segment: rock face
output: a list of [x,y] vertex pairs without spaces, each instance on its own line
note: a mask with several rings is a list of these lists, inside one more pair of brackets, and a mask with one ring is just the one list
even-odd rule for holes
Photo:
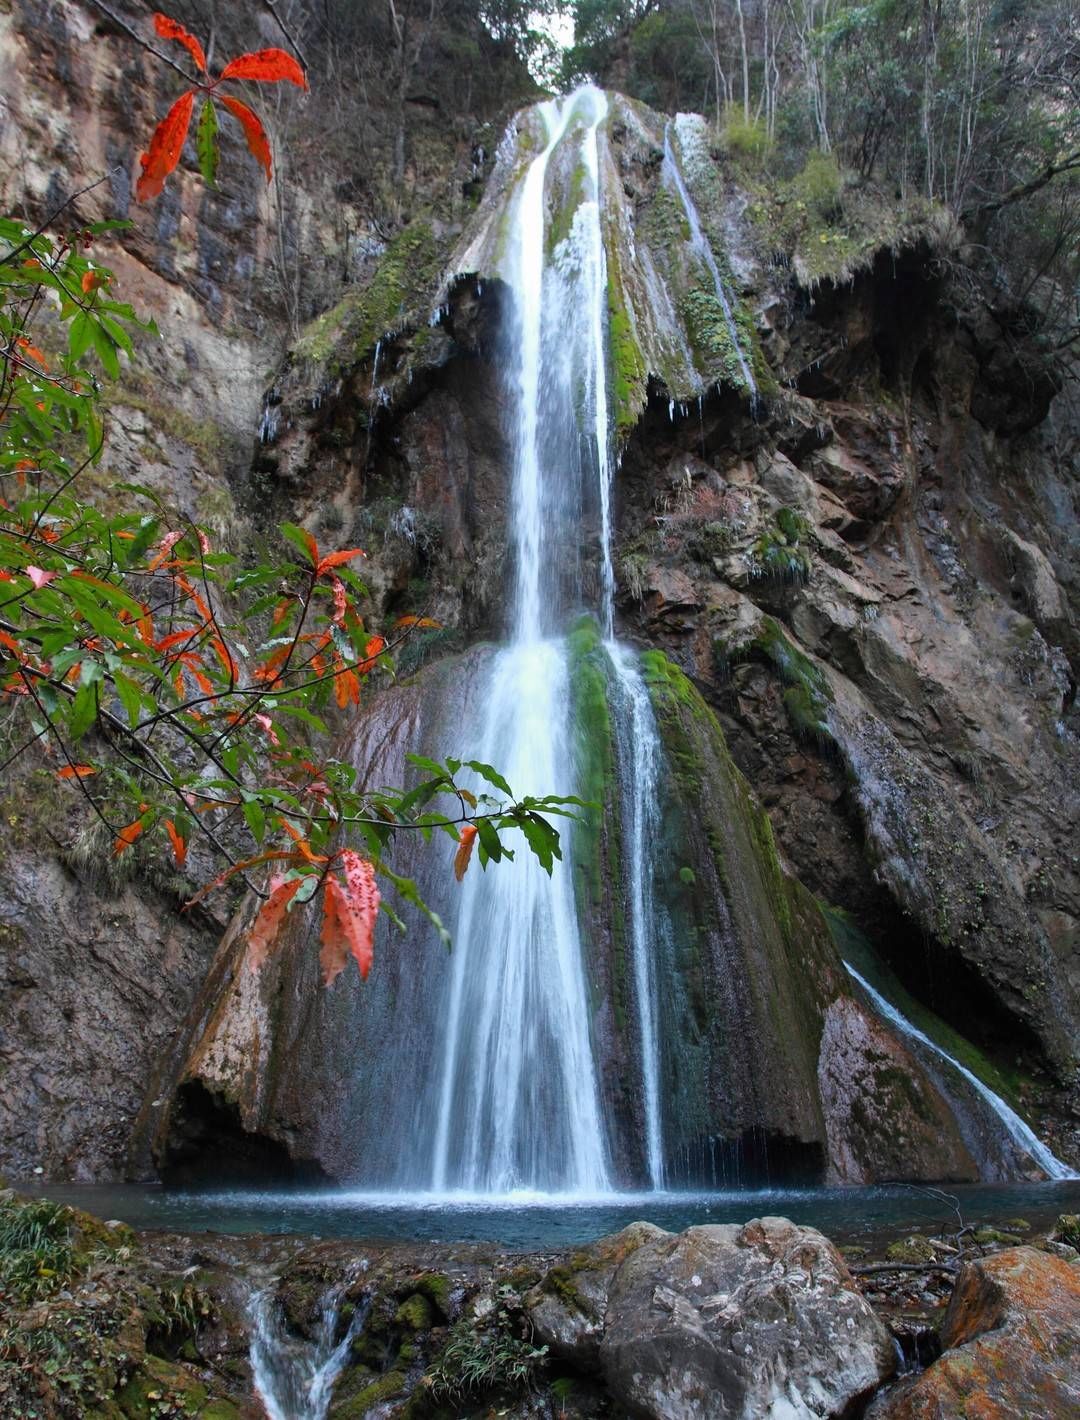
[[1010,1420],[1023,1415],[1046,1420],[1072,1420],[1080,1411],[1080,1268],[1076,1263],[1023,1246],[965,1266],[960,1272],[941,1331],[945,1353],[922,1374],[878,1398],[869,1412],[868,1420],[942,1420],[961,1415],[978,1415],[981,1420]]
[[694,1227],[677,1237],[637,1226],[576,1259],[572,1275],[547,1278],[527,1300],[537,1335],[565,1358],[588,1364],[596,1357],[613,1397],[633,1413],[661,1420],[703,1420],[714,1417],[748,1420],[799,1420],[844,1414],[893,1372],[896,1357],[890,1336],[857,1291],[838,1252],[820,1233],[779,1218],[761,1218],[744,1225]]

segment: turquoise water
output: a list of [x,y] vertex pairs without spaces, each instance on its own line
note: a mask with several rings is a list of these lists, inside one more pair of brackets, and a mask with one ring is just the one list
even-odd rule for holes
[[816,1227],[838,1242],[866,1244],[910,1230],[958,1229],[957,1208],[965,1224],[1002,1223],[1011,1218],[1025,1218],[1035,1229],[1048,1227],[1060,1213],[1080,1211],[1080,1181],[1058,1183],[973,1185],[936,1190],[910,1186],[794,1190],[768,1189],[724,1192],[612,1194],[597,1196],[518,1194],[493,1199],[464,1195],[392,1195],[345,1191],[252,1191],[181,1192],[140,1185],[44,1185],[33,1192],[145,1229],[185,1232],[292,1234],[372,1241],[421,1242],[487,1242],[515,1252],[578,1246],[643,1218],[672,1232],[702,1223],[741,1223],[769,1213]]

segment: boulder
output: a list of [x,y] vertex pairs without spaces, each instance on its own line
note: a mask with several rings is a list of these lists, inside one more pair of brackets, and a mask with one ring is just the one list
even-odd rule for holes
[[895,1348],[889,1335],[855,1287],[840,1253],[820,1233],[779,1218],[763,1218],[744,1225],[696,1226],[677,1236],[637,1225],[582,1256],[572,1277],[545,1281],[529,1299],[536,1335],[564,1358],[590,1369],[597,1361],[618,1408],[658,1420],[736,1420],[797,1420],[844,1415],[895,1370]]
[[978,1415],[979,1420],[1013,1420],[1024,1415],[1047,1420],[1071,1420],[1080,1413],[1080,1266],[1029,1247],[1016,1247],[965,1266],[960,1272],[941,1331],[945,1353],[922,1373],[877,1399],[868,1414],[868,1420],[945,1420],[962,1415]]

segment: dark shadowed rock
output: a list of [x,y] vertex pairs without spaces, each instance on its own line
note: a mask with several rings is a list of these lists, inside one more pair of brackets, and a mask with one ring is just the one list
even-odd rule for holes
[[1017,1417],[1063,1420],[1080,1414],[1080,1266],[1031,1248],[1021,1246],[965,1266],[960,1273],[941,1331],[946,1353],[919,1376],[878,1399],[869,1413],[873,1420],[944,1420],[961,1415],[978,1416],[980,1420],[1013,1420]]

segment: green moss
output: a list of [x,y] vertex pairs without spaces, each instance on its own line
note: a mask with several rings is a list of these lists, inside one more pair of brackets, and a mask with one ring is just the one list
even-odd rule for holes
[[362,1420],[376,1406],[392,1399],[402,1393],[407,1383],[405,1373],[393,1369],[366,1385],[357,1392],[334,1404],[333,1410],[334,1420]]
[[571,630],[567,639],[576,794],[592,803],[604,806],[603,811],[589,809],[573,827],[570,852],[576,900],[582,920],[596,920],[608,902],[612,932],[611,951],[611,991],[616,1028],[622,1032],[627,1022],[629,958],[621,883],[620,842],[621,809],[616,770],[614,726],[608,701],[610,663],[595,619],[585,616]]
[[387,246],[368,284],[350,290],[338,305],[308,324],[294,348],[295,356],[322,364],[333,362],[348,365],[365,356],[387,332],[401,328],[432,292],[439,274],[444,247],[436,238],[430,221],[417,219],[407,225]]
[[831,743],[833,738],[827,723],[828,708],[833,699],[832,690],[822,670],[789,641],[774,618],[765,618],[760,633],[751,644],[751,648],[774,666],[787,687],[783,699],[792,727],[801,738],[815,741],[819,744]]
[[451,1280],[447,1275],[435,1272],[427,1272],[412,1280],[411,1284],[413,1291],[428,1299],[444,1319],[450,1320],[452,1308],[451,1296],[453,1288]]
[[566,197],[552,214],[547,229],[547,246],[549,255],[568,236],[572,228],[575,214],[585,194],[585,189],[588,177],[588,169],[583,161],[579,161],[572,172]]
[[399,1306],[394,1319],[397,1324],[408,1328],[413,1331],[425,1331],[431,1328],[433,1320],[432,1304],[429,1298],[420,1293],[414,1293]]
[[611,370],[611,387],[614,409],[615,438],[618,444],[624,443],[637,421],[645,402],[647,373],[644,357],[637,340],[619,271],[617,253],[608,252],[608,305]]
[[936,1259],[936,1251],[931,1241],[922,1235],[913,1234],[889,1245],[885,1253],[887,1260],[904,1264],[929,1263]]

